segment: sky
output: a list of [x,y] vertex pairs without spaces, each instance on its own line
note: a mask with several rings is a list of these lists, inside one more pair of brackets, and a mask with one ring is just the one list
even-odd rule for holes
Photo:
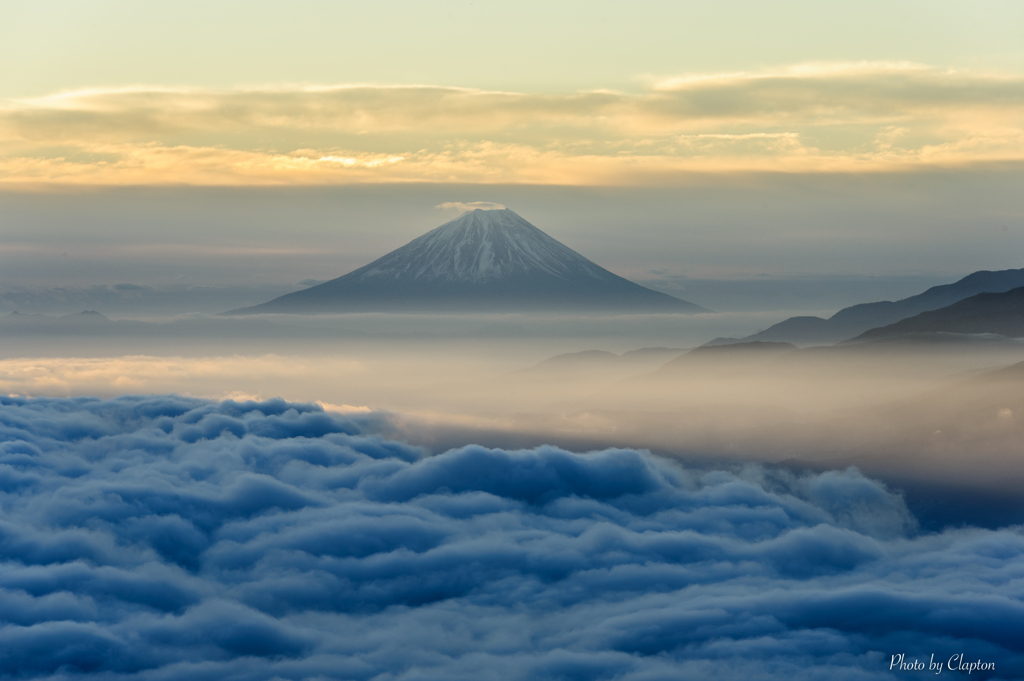
[[983,3],[867,0],[855,6],[788,0],[771,4],[727,0],[719,3],[613,2],[471,2],[444,0],[427,5],[410,1],[364,3],[299,0],[295,2],[227,0],[214,4],[188,0],[162,7],[122,0],[9,2],[4,21],[3,57],[22,67],[4,79],[2,96],[38,96],[87,87],[157,84],[173,87],[231,88],[280,83],[360,83],[423,84],[506,90],[554,92],[608,88],[637,90],[645,80],[695,72],[732,72],[806,62],[919,62],[936,67],[1018,72],[1022,69],[1020,3],[999,0]]
[[183,183],[204,185],[438,181],[621,185],[676,181],[680,174],[743,170],[861,172],[1020,160],[1024,149],[1021,122],[1024,76],[1024,11],[1018,3],[873,3],[839,6],[816,3],[578,3],[334,3],[176,3],[174,8],[126,2],[18,2],[4,24],[0,55],[10,73],[0,88],[1,177],[5,183]]
[[0,253],[5,287],[175,284],[295,286],[298,281],[338,277],[454,216],[436,206],[459,201],[499,201],[611,270],[679,294],[682,279],[890,277],[889,295],[907,295],[901,276],[950,281],[974,270],[1014,267],[1021,249],[1024,208],[1015,188],[1024,177],[1024,7],[1015,2],[723,3],[297,2],[150,3],[12,2],[0,33]]

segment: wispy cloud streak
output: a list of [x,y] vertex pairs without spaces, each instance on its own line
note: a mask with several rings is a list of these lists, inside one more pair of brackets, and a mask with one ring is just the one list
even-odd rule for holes
[[499,92],[452,87],[355,85],[218,91],[150,88],[78,91],[0,103],[0,179],[7,182],[261,184],[446,181],[594,184],[633,184],[690,172],[759,171],[882,171],[1024,159],[1024,79],[1019,77],[933,69],[915,63],[805,64],[762,72],[683,76],[663,79],[636,93],[598,91],[557,94]]

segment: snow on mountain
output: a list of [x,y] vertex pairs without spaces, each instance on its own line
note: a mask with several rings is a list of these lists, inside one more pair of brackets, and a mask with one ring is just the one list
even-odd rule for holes
[[232,311],[227,314],[280,313],[309,313],[359,311],[499,311],[535,309],[702,312],[704,308],[643,287],[610,272],[552,238],[509,209],[489,210],[472,210],[347,275],[251,308]]
[[407,280],[477,283],[541,272],[569,280],[578,277],[604,278],[611,273],[552,238],[509,209],[499,210],[474,210],[429,232],[353,273],[361,279],[384,278]]

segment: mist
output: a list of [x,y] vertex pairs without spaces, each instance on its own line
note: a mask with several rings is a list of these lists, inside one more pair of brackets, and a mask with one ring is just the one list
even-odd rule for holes
[[[294,286],[307,279],[326,280],[343,275],[458,215],[459,210],[437,207],[458,202],[490,201],[505,205],[557,239],[615,273],[673,295],[690,294],[694,302],[717,311],[838,308],[870,299],[894,299],[978,270],[1017,267],[1024,236],[1018,228],[1024,216],[1019,169],[1007,164],[961,170],[853,175],[758,174],[685,176],[673,187],[587,187],[427,184],[302,188],[131,187],[0,191],[0,292],[102,286],[177,287]],[[208,311],[177,306],[158,310],[156,296],[149,314]],[[51,308],[32,311],[75,312],[80,310]],[[715,293],[707,282],[726,282]],[[746,283],[742,298],[735,290]]]
[[[58,397],[172,393],[209,399],[283,399],[318,403],[331,412],[387,414],[385,434],[438,453],[473,442],[487,447],[528,448],[550,444],[576,451],[635,446],[696,465],[720,465],[753,462],[817,471],[851,466],[918,496],[911,501],[940,523],[970,521],[997,526],[1024,521],[1024,506],[1011,499],[1024,480],[1017,445],[1024,433],[1023,371],[1013,365],[1024,361],[1024,343],[998,337],[938,337],[902,342],[861,343],[801,349],[785,344],[695,349],[716,336],[743,336],[772,324],[784,312],[758,313],[589,316],[539,315],[267,315],[240,319],[195,315],[152,321],[30,317],[4,323],[4,355],[0,362],[0,390],[9,394]],[[984,511],[976,501],[980,495],[1007,500]]]
[[[924,212],[905,186],[890,195],[872,178],[850,187],[824,177],[780,186],[755,177],[749,186],[701,186],[682,192],[617,189],[609,202],[590,189],[499,188],[453,196],[450,187],[296,190],[104,190],[0,197],[8,205],[0,325],[0,497],[4,510],[0,666],[30,677],[80,671],[118,678],[477,678],[596,678],[645,679],[679,673],[742,679],[778,677],[885,678],[884,650],[925,657],[951,647],[982,656],[1009,679],[1022,664],[1019,642],[1005,635],[1021,617],[1015,596],[1024,510],[1019,444],[1024,436],[1024,341],[1000,336],[927,333],[813,347],[776,343],[713,344],[718,338],[742,339],[795,315],[829,316],[845,305],[908,296],[984,267],[1014,266],[1014,200],[977,212],[967,241],[963,210],[939,202]],[[344,273],[450,217],[434,205],[485,199],[515,205],[568,242],[637,282],[713,309],[700,314],[358,314],[221,316]],[[880,259],[878,236],[906,217],[908,223]],[[641,239],[619,227],[642,220]],[[924,180],[930,202],[942,175]],[[850,233],[847,219],[869,227]]]

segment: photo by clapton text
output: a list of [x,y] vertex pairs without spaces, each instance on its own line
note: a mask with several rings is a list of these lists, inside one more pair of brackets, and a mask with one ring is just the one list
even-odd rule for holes
[[[937,662],[933,653],[927,666],[915,658],[913,662],[906,662],[904,653],[892,655],[890,666],[890,670],[911,671],[921,671],[927,669],[939,675],[944,669],[941,659]],[[979,659],[974,662],[965,662],[963,653],[951,655],[944,666],[951,671],[957,671],[971,673],[975,671],[995,671],[995,662],[985,662]]]

